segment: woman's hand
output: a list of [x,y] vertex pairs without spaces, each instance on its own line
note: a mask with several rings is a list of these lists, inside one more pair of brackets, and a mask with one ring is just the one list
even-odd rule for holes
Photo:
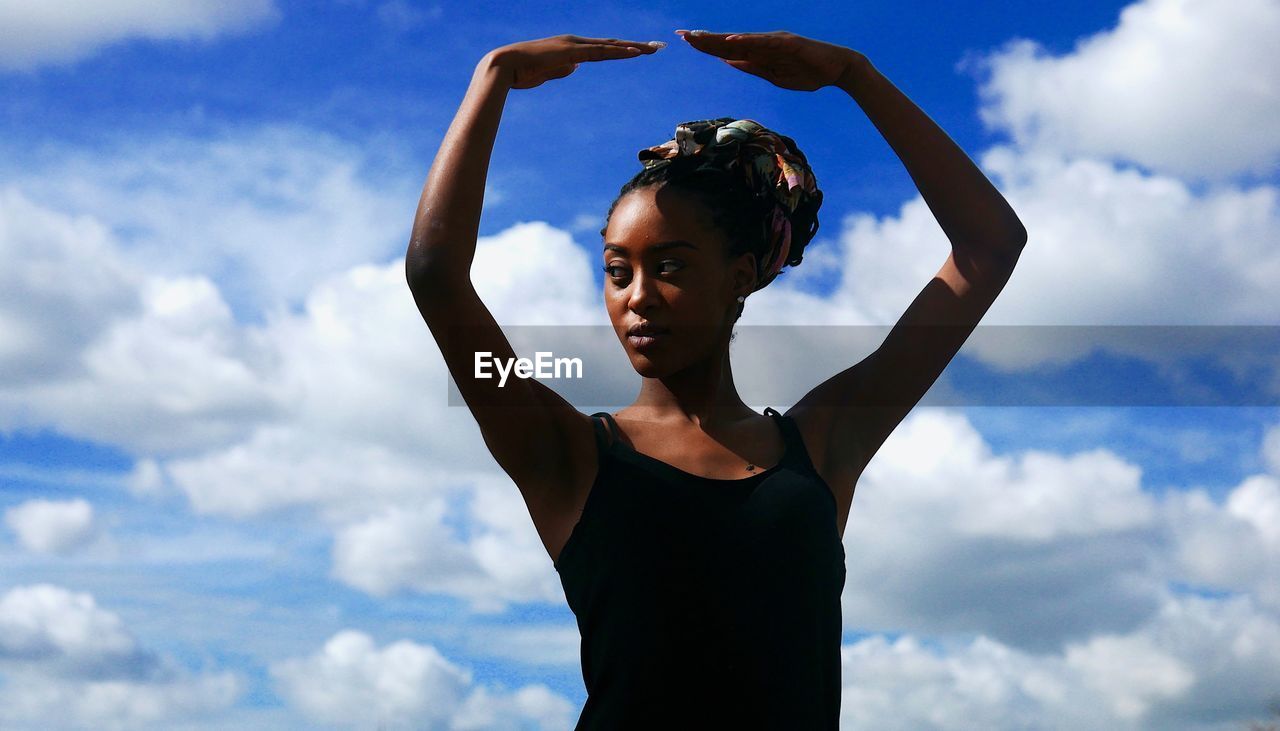
[[575,71],[581,62],[629,58],[651,54],[667,44],[658,41],[646,42],[593,38],[566,34],[535,40],[518,42],[489,51],[485,59],[502,70],[511,88],[524,89],[536,87],[548,80],[566,77]]
[[808,38],[786,31],[777,31],[765,33],[711,33],[703,31],[695,34],[684,30],[676,30],[695,49],[719,57],[731,66],[765,79],[782,88],[805,91],[811,91],[838,84],[850,70],[860,54],[849,48]]

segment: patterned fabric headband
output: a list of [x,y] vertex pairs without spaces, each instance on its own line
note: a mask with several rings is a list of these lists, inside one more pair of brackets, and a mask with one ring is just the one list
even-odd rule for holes
[[[803,155],[792,152],[788,145],[791,140],[768,129],[753,120],[726,118],[685,122],[677,126],[674,140],[639,151],[638,158],[648,167],[660,160],[697,156],[707,159],[701,167],[713,167],[739,173],[759,199],[772,199],[773,205],[767,223],[770,233],[770,251],[759,264],[758,287],[763,287],[776,277],[791,253],[792,229],[789,216],[803,205],[816,210],[823,196]],[[816,216],[813,230],[807,233],[812,237],[817,225]]]

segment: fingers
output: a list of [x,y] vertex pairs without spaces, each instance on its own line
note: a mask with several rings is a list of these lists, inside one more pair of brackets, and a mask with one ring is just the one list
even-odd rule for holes
[[676,30],[678,35],[695,47],[710,46],[725,48],[736,46],[745,48],[762,49],[782,49],[787,43],[787,32],[779,31],[771,33],[713,33],[706,31],[698,31]]
[[630,58],[656,53],[658,48],[653,46],[631,45],[584,44],[574,48],[572,55],[574,61],[599,61],[615,59]]
[[574,49],[572,57],[575,62],[596,61],[637,57],[654,53],[657,49],[646,51],[634,46],[624,46],[585,44]]
[[577,44],[574,49],[574,61],[596,61],[621,58],[626,58],[652,54],[665,47],[666,43],[659,41],[650,41],[646,42],[625,40],[610,38],[591,38],[576,36],[569,36],[569,40]]
[[623,40],[614,38],[596,38],[576,36],[570,36],[571,40],[581,43],[632,46],[640,47],[646,49],[653,47],[662,47],[666,45],[663,41],[648,41],[644,42],[640,41]]
[[679,29],[673,32],[690,42],[705,41],[722,41],[731,36],[736,37],[742,37],[748,35],[759,35],[757,34],[734,33],[724,32],[712,32],[704,30],[696,30],[692,31],[683,29]]
[[[688,31],[678,30],[678,34],[695,49],[727,59],[748,59],[750,54],[758,52],[760,48],[758,41],[744,42],[743,39],[757,37],[743,34],[699,32],[695,34]],[[734,36],[735,40],[728,40],[728,36]]]

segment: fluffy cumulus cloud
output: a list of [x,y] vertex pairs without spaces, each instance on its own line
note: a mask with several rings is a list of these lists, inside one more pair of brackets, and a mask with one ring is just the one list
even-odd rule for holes
[[5,658],[41,660],[62,664],[71,671],[90,675],[121,670],[127,675],[143,675],[152,659],[140,651],[115,614],[99,608],[91,595],[71,592],[51,584],[14,588],[0,598],[0,626],[4,627],[0,648]]
[[243,32],[277,20],[279,15],[272,0],[49,0],[41,2],[25,2],[21,0],[0,0],[0,26],[7,30],[0,40],[0,70],[30,70],[42,65],[70,63],[89,57],[104,47],[127,39],[178,40],[190,39],[209,40],[224,35]]
[[[859,481],[846,533],[846,551],[850,558],[845,610],[849,627],[925,632],[954,631],[986,634],[1007,644],[1035,650],[1051,649],[1102,632],[1125,632],[1138,626],[1159,609],[1170,581],[1247,594],[1272,612],[1280,609],[1275,587],[1280,584],[1280,534],[1280,474],[1251,474],[1217,500],[1200,487],[1166,491],[1158,496],[1143,486],[1140,467],[1101,447],[1067,455],[1037,450],[997,455],[963,415],[933,408],[913,413],[885,442]],[[1264,441],[1280,430],[1272,426]]]
[[[1170,384],[1203,382],[1193,363],[1213,363],[1261,398],[1280,396],[1280,375],[1264,338],[1247,347],[1240,329],[1204,327],[1176,334],[1156,326],[1269,325],[1275,322],[1274,282],[1280,281],[1280,188],[1268,183],[1250,187],[1222,186],[1198,192],[1179,178],[1138,172],[1101,159],[1068,156],[1057,152],[995,145],[979,156],[980,165],[994,178],[1031,233],[1018,268],[965,347],[964,353],[1000,371],[1038,373],[1083,359],[1098,350],[1153,365]],[[923,199],[914,198],[895,216],[850,215],[841,233],[842,275],[832,299],[795,313],[795,321],[807,321],[813,311],[848,311],[854,323],[877,326],[845,329],[877,331],[875,340],[858,333],[853,352],[870,352],[947,258],[950,247]],[[803,346],[820,354],[777,372],[774,381],[820,362],[829,346],[821,342]],[[1188,403],[1174,390],[1168,404]],[[835,373],[841,368],[823,363],[825,373]],[[761,292],[761,307],[783,300],[769,301]],[[1068,403],[1074,394],[1054,395]],[[833,321],[817,314],[819,324]]]
[[[1280,475],[1251,474],[1217,500],[1200,488],[1155,493],[1142,489],[1141,470],[1101,448],[1064,455],[1031,450],[1012,455],[995,454],[963,416],[938,409],[913,413],[885,443],[859,483],[845,539],[849,567],[843,606],[847,629],[874,634],[845,647],[845,721],[852,726],[897,729],[1023,728],[1228,729],[1262,715],[1280,689],[1280,601],[1280,541],[1275,529],[1280,503]],[[1280,427],[1272,427],[1262,440],[1265,450]]]
[[246,419],[259,418],[274,403],[264,381],[253,371],[260,352],[251,332],[238,328],[218,289],[204,276],[165,277],[152,275],[124,256],[121,243],[104,223],[89,214],[69,215],[36,203],[12,186],[0,193],[0,251],[8,264],[0,275],[4,285],[0,298],[0,427],[9,430],[54,427],[63,433],[144,451],[165,451],[209,445],[227,439]]
[[1223,504],[1218,504],[1203,489],[1192,489],[1167,495],[1163,509],[1170,532],[1176,537],[1175,549],[1170,556],[1180,576],[1197,585],[1206,585],[1230,591],[1247,593],[1274,612],[1280,612],[1280,537],[1277,532],[1280,509],[1280,474],[1252,475],[1230,492]]
[[[983,321],[983,325],[1271,324],[1275,316],[1272,284],[1280,279],[1280,190],[1269,184],[1245,188],[1226,186],[1198,193],[1176,177],[1143,174],[1100,159],[1067,156],[1057,152],[994,146],[978,157],[981,165],[995,180],[1030,232],[1030,241],[1013,276]],[[868,314],[868,322],[891,325],[946,259],[951,248],[923,200],[917,197],[903,206],[898,216],[878,218],[861,213],[848,218],[841,236],[846,259],[837,299]]]
[[314,721],[343,727],[489,729],[536,727],[545,729],[566,728],[572,725],[573,704],[540,684],[524,686],[516,690],[494,689],[476,684],[470,671],[446,659],[436,648],[401,639],[379,648],[368,634],[353,630],[344,630],[332,636],[318,652],[310,656],[287,659],[272,666],[271,672],[283,697]]
[[962,416],[930,409],[913,415],[888,439],[860,480],[846,533],[848,580],[844,598],[846,623],[856,628],[925,632],[980,632],[1011,645],[1042,651],[1101,632],[1129,631],[1155,612],[1163,586],[1153,573],[1152,554],[1160,539],[1152,498],[1140,488],[1139,471],[1104,450],[1067,456],[1033,452],[1014,457],[992,455],[980,436]]
[[116,614],[99,606],[92,595],[48,584],[17,586],[0,596],[0,719],[5,728],[24,729],[98,728],[125,729],[150,727],[218,712],[232,705],[243,690],[243,680],[230,672],[193,673],[172,658],[141,647]]
[[[563,593],[555,576],[546,570],[550,561],[531,523],[528,510],[518,491],[504,478],[477,479],[462,502],[441,497],[416,507],[408,503],[388,506],[380,512],[342,527],[336,534],[333,547],[334,576],[346,583],[380,597],[402,590],[445,594],[468,600],[474,612],[503,612],[511,601],[563,601]],[[461,523],[469,527],[465,536],[460,535],[453,526]]]
[[404,253],[422,173],[405,161],[417,157],[402,152],[401,143],[389,138],[364,147],[321,130],[282,122],[242,128],[229,126],[200,137],[161,131],[142,137],[110,135],[95,149],[61,146],[7,150],[0,168],[8,184],[38,204],[114,231],[117,256],[152,274],[174,278],[199,275],[212,279],[241,320],[256,320],[261,312],[299,304],[311,289],[337,272],[366,263],[388,261]]
[[1280,35],[1280,5],[1271,0],[1238,0],[1227,4],[1213,0],[1142,0],[1124,8],[1116,26],[1079,41],[1072,51],[1055,57],[1033,40],[1018,39],[978,64],[990,72],[980,91],[985,102],[980,114],[988,125],[1011,134],[1020,144],[1070,153],[1114,157],[1180,176],[1217,178],[1238,173],[1271,173],[1280,161],[1280,129],[1271,121],[1280,115],[1280,98],[1273,88],[1280,71],[1280,56],[1274,52],[1274,38]]
[[1226,731],[1243,727],[1244,719],[1261,718],[1276,691],[1273,681],[1280,673],[1280,622],[1242,598],[1224,601],[1192,597],[1166,598],[1158,611],[1131,634],[1100,634],[1050,653],[1030,653],[978,634],[974,639],[927,642],[913,635],[869,637],[842,647],[843,669],[842,722],[850,727],[905,731],[924,728],[941,730],[1038,728],[1066,731],[1087,728],[1176,731]]
[[4,520],[17,537],[21,545],[27,549],[39,553],[67,553],[83,546],[94,538],[96,530],[92,505],[86,500],[80,498],[67,501],[56,501],[40,499],[28,500],[5,511]]
[[68,357],[86,347],[111,321],[137,312],[141,306],[137,290],[143,277],[119,260],[116,244],[108,227],[90,216],[70,216],[34,203],[17,187],[9,185],[0,190],[0,256],[7,264],[0,272],[0,383],[18,387],[71,370],[76,360]]

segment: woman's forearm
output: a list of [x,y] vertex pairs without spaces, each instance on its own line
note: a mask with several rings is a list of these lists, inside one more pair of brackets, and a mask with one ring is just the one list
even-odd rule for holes
[[1016,253],[1026,241],[1027,231],[1007,201],[957,144],[915,104],[876,69],[866,56],[856,52],[838,85],[855,100],[901,160],[953,247],[971,254],[989,253],[993,254]]
[[457,277],[468,277],[474,256],[488,168],[505,101],[511,86],[510,73],[495,63],[491,52],[479,62],[463,100],[442,142],[431,167],[419,202],[406,255],[406,273],[411,285],[433,281],[457,281]]

